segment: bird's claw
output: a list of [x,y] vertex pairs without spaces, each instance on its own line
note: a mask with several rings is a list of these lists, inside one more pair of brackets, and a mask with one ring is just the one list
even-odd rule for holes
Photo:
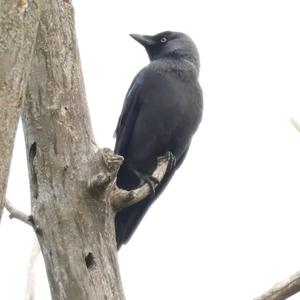
[[158,185],[160,182],[158,179],[151,175],[151,176],[148,177],[150,180],[151,181],[156,185]]
[[143,179],[143,181],[149,185],[151,192],[152,195],[155,195],[155,189],[156,187],[159,183],[158,179],[154,178],[156,177],[150,176],[145,176]]
[[175,168],[176,164],[176,158],[172,152],[170,151],[168,151],[165,155],[165,156],[168,160],[169,164],[168,162],[168,165],[166,173],[168,173]]

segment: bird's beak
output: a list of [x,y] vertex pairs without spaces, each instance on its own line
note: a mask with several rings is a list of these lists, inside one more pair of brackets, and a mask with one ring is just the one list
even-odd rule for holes
[[154,41],[153,36],[145,35],[134,34],[130,34],[130,36],[138,42],[145,47],[148,47],[155,44],[155,39]]

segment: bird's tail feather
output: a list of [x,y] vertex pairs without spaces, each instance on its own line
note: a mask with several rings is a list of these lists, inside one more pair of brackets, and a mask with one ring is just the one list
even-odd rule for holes
[[124,244],[128,242],[143,217],[151,205],[159,196],[163,191],[175,173],[175,169],[165,175],[163,179],[158,185],[155,190],[155,194],[151,194],[144,199],[140,202],[133,205],[118,212],[115,219],[116,232],[117,246],[119,250],[123,243]]
[[118,212],[115,218],[116,236],[117,245],[118,251],[122,245],[127,243],[136,229],[140,222],[151,205],[160,195],[164,190],[173,176],[175,172],[180,166],[184,160],[189,148],[189,144],[185,151],[177,161],[175,167],[171,169],[167,172],[162,180],[155,189],[155,193],[148,196],[140,202],[132,205]]

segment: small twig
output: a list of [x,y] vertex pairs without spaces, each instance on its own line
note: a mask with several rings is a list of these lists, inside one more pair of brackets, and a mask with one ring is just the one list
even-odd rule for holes
[[35,269],[37,260],[40,253],[40,247],[36,237],[34,237],[34,241],[32,249],[29,263],[28,267],[27,276],[27,283],[25,300],[34,300],[35,298]]
[[14,218],[19,220],[33,227],[32,216],[28,215],[21,211],[17,209],[6,199],[5,206],[5,207],[10,214],[9,216],[12,220]]
[[254,299],[255,300],[282,300],[286,299],[299,292],[300,290],[300,272],[297,272],[297,273],[291,276],[286,280],[278,283],[273,286],[272,288],[262,295]]
[[299,122],[296,121],[296,119],[292,118],[290,120],[292,124],[293,124],[296,129],[296,130],[300,132],[300,126]]
[[[147,183],[142,186],[136,189],[129,191],[124,190],[119,188],[115,185],[112,191],[111,199],[113,207],[117,211],[132,205],[139,202],[148,196],[152,191],[149,185]],[[157,167],[152,175],[159,182],[162,180],[167,170],[169,162],[168,157],[159,157]]]

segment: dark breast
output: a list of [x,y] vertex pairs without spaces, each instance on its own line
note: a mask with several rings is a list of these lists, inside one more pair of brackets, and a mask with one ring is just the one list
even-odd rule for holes
[[[156,157],[163,155],[170,150],[175,156],[178,159],[190,144],[190,141],[200,122],[202,113],[202,93],[197,79],[188,72],[176,72],[170,68],[153,69],[146,73],[143,79],[143,85],[140,92],[140,106],[128,150],[127,157],[133,167],[148,174],[152,173],[156,165]],[[135,151],[139,147],[140,151]]]

